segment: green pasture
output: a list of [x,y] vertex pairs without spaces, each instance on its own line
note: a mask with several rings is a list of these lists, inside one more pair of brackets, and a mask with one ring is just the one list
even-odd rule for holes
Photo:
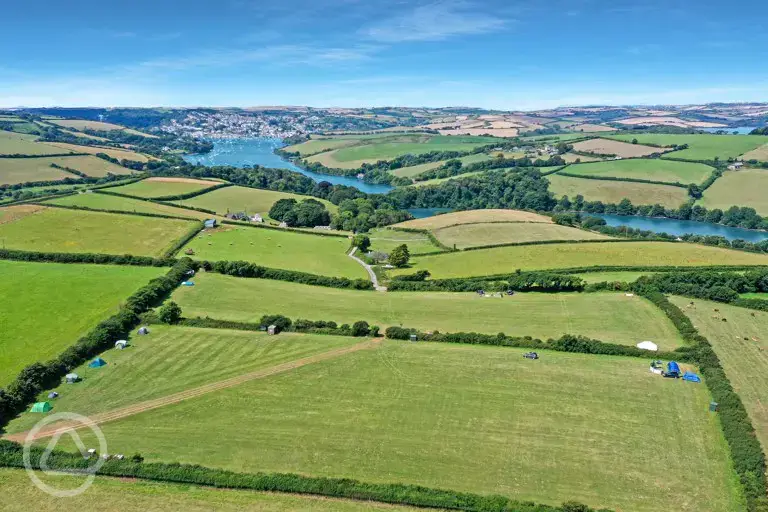
[[268,267],[299,271],[322,275],[353,278],[367,278],[367,274],[363,267],[345,254],[350,246],[350,240],[344,237],[314,235],[285,230],[254,227],[234,227],[228,226],[205,231],[188,243],[183,250],[192,249],[194,259],[214,261],[223,260],[234,261],[239,260],[248,261]]
[[61,180],[65,178],[80,179],[78,175],[50,166],[52,164],[77,170],[89,176],[102,177],[108,174],[130,174],[131,170],[93,156],[73,156],[69,157],[10,158],[0,158],[0,184],[15,184],[28,182]]
[[[1,468],[0,473],[0,486],[3,490],[5,501],[2,508],[6,512],[26,512],[31,509],[40,512],[59,512],[62,508],[75,509],[81,512],[103,512],[106,504],[119,503],[119,512],[166,512],[170,510],[182,510],[186,512],[280,512],[360,512],[381,511],[404,512],[417,510],[412,508],[369,502],[333,499],[321,497],[192,486],[187,484],[171,484],[148,481],[103,477],[97,477],[85,493],[73,497],[59,498],[48,495],[35,486],[23,469]],[[82,477],[62,474],[45,475],[37,472],[38,477],[47,484],[57,489],[73,489],[82,484]]]
[[195,225],[187,221],[95,212],[80,211],[58,208],[45,208],[31,214],[21,216],[10,222],[0,222],[0,247],[11,249],[46,252],[125,254],[144,256],[160,256]]
[[444,245],[460,249],[481,246],[540,241],[551,241],[608,239],[608,236],[576,228],[549,223],[495,223],[480,223],[456,225],[435,230],[433,234]]
[[399,245],[406,244],[411,254],[422,253],[440,252],[442,249],[433,244],[425,234],[380,228],[376,228],[367,233],[371,241],[371,251],[375,251],[387,253]]
[[196,219],[208,219],[212,215],[201,212],[158,203],[100,193],[80,193],[50,200],[45,203],[69,206],[77,206],[100,210],[114,210],[128,212],[148,213],[166,215]]
[[[442,160],[444,161],[432,162],[413,166],[405,167],[392,171],[392,174],[402,177],[408,177],[410,178],[423,173],[427,171],[441,166],[449,160]],[[484,153],[480,153],[457,158],[465,165],[485,161],[491,159],[491,155]]]
[[296,194],[235,186],[215,190],[177,203],[183,206],[189,206],[216,211],[220,216],[230,212],[245,212],[251,215],[258,213],[266,218],[273,204],[280,199],[294,199],[300,201],[307,199],[314,199],[323,203],[330,212],[336,212],[339,208],[328,201],[322,199]]
[[768,216],[768,170],[758,169],[744,169],[737,171],[727,171],[706,190],[703,196],[697,203],[709,209],[719,208],[724,211],[733,206],[744,206],[754,208],[759,215]]
[[[128,454],[138,452],[151,461],[175,461],[249,472],[270,471],[353,478],[373,482],[402,482],[454,490],[503,495],[552,504],[574,499],[594,507],[647,512],[660,510],[724,512],[744,509],[717,416],[706,411],[710,398],[704,385],[667,380],[648,372],[647,360],[543,351],[537,362],[522,358],[524,350],[494,347],[386,341],[374,347],[102,425],[111,451]],[[94,444],[89,435],[82,434],[86,445]],[[65,435],[59,445],[73,445]]]
[[444,178],[437,178],[429,180],[413,182],[415,183],[411,186],[428,186],[437,185],[448,181],[465,178],[472,176],[482,174],[490,171],[474,171]]
[[[278,337],[270,336],[265,332],[257,332],[156,325],[149,325],[150,333],[144,336],[131,335],[129,346],[123,350],[111,349],[100,355],[108,363],[104,367],[93,369],[84,364],[73,371],[83,379],[75,384],[62,384],[56,390],[60,395],[53,404],[55,411],[67,411],[87,415],[100,413],[246,374],[354,344],[361,339],[349,337],[283,333]],[[40,419],[38,413],[24,413],[10,423],[6,430],[10,433],[27,431]],[[38,398],[46,400],[47,391]]]
[[[605,203],[618,203],[623,199],[629,199],[634,205],[659,204],[667,208],[678,208],[688,200],[687,190],[681,187],[665,185],[580,178],[552,174],[545,177],[550,183],[549,189],[558,197],[567,196],[572,199],[581,194],[587,201],[601,201]],[[571,166],[565,169],[568,173],[575,166]]]
[[709,177],[714,169],[704,164],[689,162],[682,162],[658,159],[651,159],[637,158],[571,165],[564,172],[581,176],[626,178],[668,182],[693,183],[701,183]]
[[519,270],[535,270],[595,266],[673,266],[732,265],[768,265],[768,256],[716,247],[672,242],[642,242],[629,241],[604,243],[572,243],[502,247],[431,255],[419,256],[411,259],[411,268],[394,269],[389,272],[394,275],[410,273],[424,269],[429,270],[434,278],[470,277],[508,273]]
[[605,137],[629,142],[636,138],[640,144],[649,144],[667,147],[674,145],[688,144],[689,148],[684,150],[667,153],[661,158],[669,158],[691,160],[713,160],[717,157],[721,160],[737,157],[754,149],[765,143],[765,137],[754,135],[727,135],[705,134],[628,134],[624,135],[609,135]]
[[282,314],[292,319],[329,320],[341,324],[364,320],[381,328],[400,325],[425,331],[503,333],[516,336],[530,336],[542,339],[557,338],[565,334],[583,335],[608,342],[632,345],[644,340],[653,340],[666,350],[675,348],[682,343],[672,324],[650,303],[639,297],[627,297],[622,293],[579,294],[575,293],[546,294],[520,293],[510,297],[482,297],[473,293],[431,292],[395,292],[381,293],[318,287],[264,279],[246,279],[214,274],[197,275],[195,287],[183,287],[174,292],[173,298],[182,308],[186,317],[208,316],[219,319],[255,322],[264,314]]
[[357,144],[360,139],[352,138],[337,138],[314,138],[299,144],[294,145],[284,148],[285,151],[294,152],[299,152],[302,157],[341,148],[344,147]]
[[70,153],[73,151],[41,143],[35,142],[36,136],[4,131],[0,131],[0,155],[11,155],[16,154],[35,155],[57,154]]
[[126,185],[108,188],[107,190],[113,192],[145,198],[153,198],[185,194],[200,191],[217,185],[218,183],[213,181],[195,180],[190,180],[190,182],[178,181],[166,181],[162,178],[151,178]]
[[18,262],[0,260],[0,348],[0,389],[12,380],[22,368],[35,362],[49,360],[62,352],[90,330],[100,321],[115,313],[119,305],[136,290],[167,271],[163,268]]

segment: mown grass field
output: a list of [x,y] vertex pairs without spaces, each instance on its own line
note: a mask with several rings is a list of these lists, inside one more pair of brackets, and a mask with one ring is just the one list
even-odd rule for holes
[[55,147],[51,145],[35,142],[36,136],[4,131],[0,131],[0,155],[12,155],[16,154],[33,155],[59,154],[72,152],[70,149]]
[[[195,225],[191,222],[180,220],[155,218],[97,212],[80,211],[58,208],[43,208],[31,213],[20,215],[14,215],[15,207],[0,208],[0,245],[8,249],[47,252],[123,254],[150,256],[160,256]],[[16,217],[11,221],[5,222],[5,211],[9,217]]]
[[396,247],[403,244],[407,245],[410,253],[423,253],[440,252],[442,249],[433,244],[425,234],[401,231],[382,228],[375,228],[368,233],[371,243],[371,251],[376,251],[388,253]]
[[58,149],[54,152],[59,153],[70,151],[70,152],[95,154],[102,153],[106,154],[113,158],[120,160],[128,160],[142,162],[147,162],[150,158],[143,154],[125,149],[119,149],[110,147],[90,146],[84,146],[66,143],[52,142],[45,144]]
[[745,169],[737,171],[727,171],[706,190],[703,197],[696,203],[709,209],[719,208],[724,211],[733,206],[745,206],[754,208],[761,215],[768,215],[768,170],[758,169]]
[[429,217],[402,222],[393,226],[412,229],[422,229],[433,230],[461,224],[470,224],[484,222],[527,222],[552,223],[552,219],[545,215],[520,210],[502,209],[479,209],[475,210],[468,210],[446,213]]
[[347,256],[346,252],[350,246],[350,240],[344,237],[314,235],[285,230],[253,227],[243,227],[237,228],[228,226],[206,231],[193,239],[184,247],[183,252],[190,248],[194,251],[193,259],[214,261],[223,260],[233,261],[238,260],[248,261],[268,267],[299,271],[322,275],[353,278],[368,278],[364,268]]
[[768,161],[768,143],[767,143],[760,146],[755,149],[748,152],[743,155],[743,159],[746,161],[754,159],[760,161]]
[[[103,512],[107,503],[112,511],[112,505],[119,503],[119,512],[166,512],[170,510],[182,510],[186,512],[241,512],[290,512],[294,511],[313,512],[360,512],[381,511],[404,512],[418,510],[413,508],[368,502],[332,499],[319,497],[203,487],[181,484],[170,484],[139,480],[97,477],[85,493],[74,497],[58,498],[48,495],[34,485],[24,470],[1,468],[0,473],[0,482],[4,495],[3,512],[24,512],[31,510],[42,512],[57,512],[65,508],[71,508],[83,512]],[[61,474],[49,475],[38,473],[38,477],[47,484],[60,489],[74,489],[83,483],[82,477]]]
[[149,213],[183,217],[194,219],[209,219],[212,215],[201,212],[142,200],[97,193],[82,193],[67,196],[47,201],[46,203],[68,206],[79,206],[99,210],[115,210],[129,212]]
[[131,174],[131,170],[93,156],[73,156],[71,157],[8,158],[0,159],[0,184],[14,184],[27,182],[57,180],[67,178],[79,179],[81,177],[64,170],[51,167],[51,163],[77,170],[89,176],[102,177],[109,173],[118,175]]
[[581,278],[588,283],[611,282],[633,282],[643,276],[653,275],[653,272],[638,272],[619,271],[615,272],[590,272],[578,274],[573,274]]
[[608,236],[576,228],[546,223],[482,223],[466,224],[438,229],[433,231],[436,238],[444,245],[461,249],[473,247],[511,243],[540,241],[565,240],[585,240],[610,239]]
[[640,144],[630,144],[610,139],[596,138],[574,143],[573,146],[574,151],[584,152],[599,155],[614,155],[626,158],[632,158],[646,156],[664,151],[665,150]]
[[434,278],[447,278],[491,275],[513,272],[518,269],[533,270],[597,266],[668,266],[735,265],[768,265],[768,256],[716,247],[669,242],[633,242],[587,243],[582,244],[574,243],[502,247],[414,257],[410,268],[389,270],[392,275],[411,273],[424,269],[429,270]]
[[314,199],[323,203],[330,212],[336,212],[339,208],[328,201],[310,196],[267,190],[257,189],[235,186],[215,190],[199,196],[178,202],[182,205],[208,209],[223,215],[228,212],[239,212],[244,211],[251,215],[257,213],[266,218],[273,204],[280,199],[288,199],[292,198],[300,202],[306,199]]
[[327,320],[351,324],[361,319],[382,327],[397,325],[444,332],[479,332],[491,334],[503,332],[509,335],[538,337],[542,339],[557,338],[564,334],[584,335],[609,342],[633,345],[640,341],[652,340],[669,350],[679,346],[681,342],[671,323],[650,303],[639,297],[626,297],[621,293],[591,294],[549,294],[527,293],[506,297],[481,297],[473,293],[423,292],[395,292],[381,293],[335,289],[262,279],[245,279],[215,274],[204,274],[197,277],[195,287],[180,288],[173,295],[173,300],[180,304],[186,317],[207,316],[219,319],[254,322],[265,314],[283,314],[293,319]]
[[350,138],[313,138],[302,143],[286,147],[285,150],[291,152],[298,152],[303,156],[311,155],[319,153],[333,150],[348,146],[357,144],[360,139]]
[[564,172],[582,176],[628,178],[668,182],[693,183],[701,183],[709,177],[714,169],[704,164],[689,162],[683,162],[655,159],[627,159],[623,160],[594,163],[587,163],[569,166]]
[[156,138],[156,136],[135,130],[124,126],[111,123],[89,120],[53,120],[49,122],[59,126],[76,130],[82,130],[111,131],[115,130],[124,131],[131,134]]
[[[706,412],[709,399],[705,386],[667,380],[649,373],[645,360],[547,352],[537,362],[521,358],[525,350],[426,343],[385,342],[375,347],[103,425],[112,452],[140,453],[148,459],[194,463],[240,471],[275,471],[350,478],[376,482],[405,482],[456,490],[499,494],[553,504],[573,499],[597,507],[644,512],[659,510],[724,512],[743,509],[716,415]],[[87,446],[93,444],[89,437],[81,434]]]
[[[391,171],[393,175],[404,177],[412,177],[423,173],[427,171],[441,166],[449,160],[442,160],[444,161],[434,162],[401,168]],[[491,156],[485,153],[481,153],[458,158],[464,165],[467,165],[488,160],[492,158]]]
[[113,187],[106,189],[109,191],[146,198],[153,198],[185,194],[199,191],[216,186],[218,182],[190,178],[156,177],[152,177],[133,183],[117,187]]
[[[572,200],[577,195],[581,195],[588,201],[601,201],[605,203],[619,203],[622,199],[627,198],[635,205],[654,204],[660,204],[668,208],[678,208],[688,200],[687,189],[678,186],[615,181],[568,177],[554,174],[545,177],[550,183],[549,189],[558,197],[567,196]],[[571,167],[567,167],[566,173],[570,171]]]
[[640,144],[651,144],[668,147],[674,145],[688,144],[689,148],[684,150],[671,152],[662,156],[662,158],[676,158],[690,160],[713,160],[716,156],[721,160],[725,160],[730,157],[737,157],[758,147],[766,142],[764,137],[755,135],[727,135],[705,134],[637,134],[623,135],[610,135],[610,138],[628,142],[636,138]]
[[[768,449],[768,411],[764,402],[768,396],[768,313],[707,301],[674,296],[670,299],[688,316],[697,328],[711,343],[732,385],[741,398],[750,416],[764,451]],[[691,301],[695,302],[693,307],[688,307]]]
[[0,388],[4,386],[14,378],[22,368],[35,362],[47,360],[54,357],[73,344],[100,321],[115,313],[118,306],[136,290],[167,271],[163,268],[16,262],[12,261],[0,261],[0,348]]
[[[55,389],[61,394],[53,403],[56,411],[68,411],[88,415],[104,412],[223,380],[357,343],[360,338],[286,333],[278,337],[269,336],[264,332],[256,332],[155,325],[149,326],[150,334],[145,336],[132,335],[129,347],[123,350],[111,349],[100,356],[108,363],[104,368],[92,369],[85,364],[74,370],[83,380],[75,385],[63,384]],[[31,428],[40,418],[39,414],[24,413],[10,423],[7,429],[9,433],[22,432]],[[45,400],[48,392],[44,392],[39,398]]]

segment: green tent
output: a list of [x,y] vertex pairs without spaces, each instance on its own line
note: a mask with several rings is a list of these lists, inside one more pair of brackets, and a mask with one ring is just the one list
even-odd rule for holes
[[53,408],[50,403],[46,401],[47,402],[39,402],[35,403],[32,407],[31,412],[36,412],[40,413],[49,412]]

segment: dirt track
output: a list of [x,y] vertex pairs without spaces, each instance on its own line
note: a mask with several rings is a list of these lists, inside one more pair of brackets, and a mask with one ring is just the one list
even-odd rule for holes
[[[201,386],[159,398],[142,402],[91,416],[90,424],[64,422],[51,425],[40,430],[31,440],[36,440],[51,437],[56,434],[85,427],[89,425],[98,425],[169,405],[255,380],[270,376],[314,363],[331,359],[350,353],[374,347],[378,344],[379,340],[368,340],[354,345],[291,361],[257,371]],[[21,443],[25,442],[28,431],[4,436],[8,440]]]

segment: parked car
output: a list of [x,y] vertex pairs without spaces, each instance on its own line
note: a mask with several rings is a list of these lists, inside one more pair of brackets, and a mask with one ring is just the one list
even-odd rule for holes
[[533,359],[535,359],[534,360],[539,358],[538,354],[535,352],[528,352],[523,355],[524,358]]

